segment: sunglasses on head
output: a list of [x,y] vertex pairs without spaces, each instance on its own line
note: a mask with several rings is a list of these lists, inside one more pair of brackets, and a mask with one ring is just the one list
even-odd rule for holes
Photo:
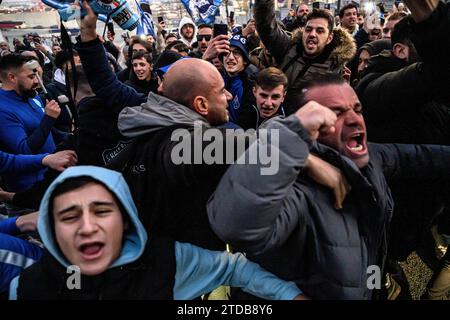
[[197,35],[197,41],[201,42],[204,38],[205,40],[206,41],[210,41],[211,37],[211,35]]

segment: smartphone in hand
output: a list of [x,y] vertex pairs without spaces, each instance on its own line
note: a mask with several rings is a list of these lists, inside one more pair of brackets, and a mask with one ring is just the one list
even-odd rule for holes
[[227,35],[228,33],[228,28],[227,24],[214,24],[213,27],[213,36],[214,38],[220,35]]

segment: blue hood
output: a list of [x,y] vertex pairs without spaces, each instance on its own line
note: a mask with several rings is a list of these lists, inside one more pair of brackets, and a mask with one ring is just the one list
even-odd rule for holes
[[101,182],[118,198],[125,210],[122,214],[127,214],[130,219],[130,228],[124,233],[124,237],[122,251],[119,257],[110,267],[110,268],[128,264],[138,259],[144,251],[147,240],[147,234],[143,226],[138,217],[137,210],[134,203],[128,186],[121,174],[118,172],[99,167],[91,166],[77,166],[66,169],[48,188],[41,202],[39,210],[38,229],[39,234],[47,250],[65,267],[71,265],[61,252],[54,238],[53,226],[49,217],[49,200],[56,187],[64,181],[70,178],[85,176],[90,177]]

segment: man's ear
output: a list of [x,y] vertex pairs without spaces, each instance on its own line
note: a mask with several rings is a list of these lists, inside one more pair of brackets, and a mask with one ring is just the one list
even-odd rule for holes
[[7,75],[7,79],[8,81],[13,83],[15,84],[17,79],[16,75],[12,72],[8,72]]
[[256,98],[256,93],[257,91],[256,86],[253,86],[252,91],[255,98]]
[[404,60],[408,59],[408,47],[405,45],[400,43],[396,43],[393,47],[393,54],[398,58]]
[[331,31],[329,36],[328,37],[326,44],[329,44],[333,39],[334,34],[333,31]]
[[193,101],[192,104],[192,108],[199,114],[205,117],[208,115],[208,103],[206,98],[202,96],[196,96]]
[[282,101],[283,103],[286,96],[287,92],[288,91],[284,90],[283,96],[281,101]]

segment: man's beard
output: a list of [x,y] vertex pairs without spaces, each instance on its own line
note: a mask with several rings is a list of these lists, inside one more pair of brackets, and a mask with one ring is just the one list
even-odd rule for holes
[[297,21],[300,25],[305,25],[306,23],[307,15],[303,15],[305,16],[298,16],[296,17]]
[[35,97],[37,93],[36,89],[25,89],[23,86],[19,85],[18,92],[19,90],[19,95],[24,98],[33,98]]
[[421,61],[420,57],[414,45],[409,45],[409,56],[407,60],[408,65]]

